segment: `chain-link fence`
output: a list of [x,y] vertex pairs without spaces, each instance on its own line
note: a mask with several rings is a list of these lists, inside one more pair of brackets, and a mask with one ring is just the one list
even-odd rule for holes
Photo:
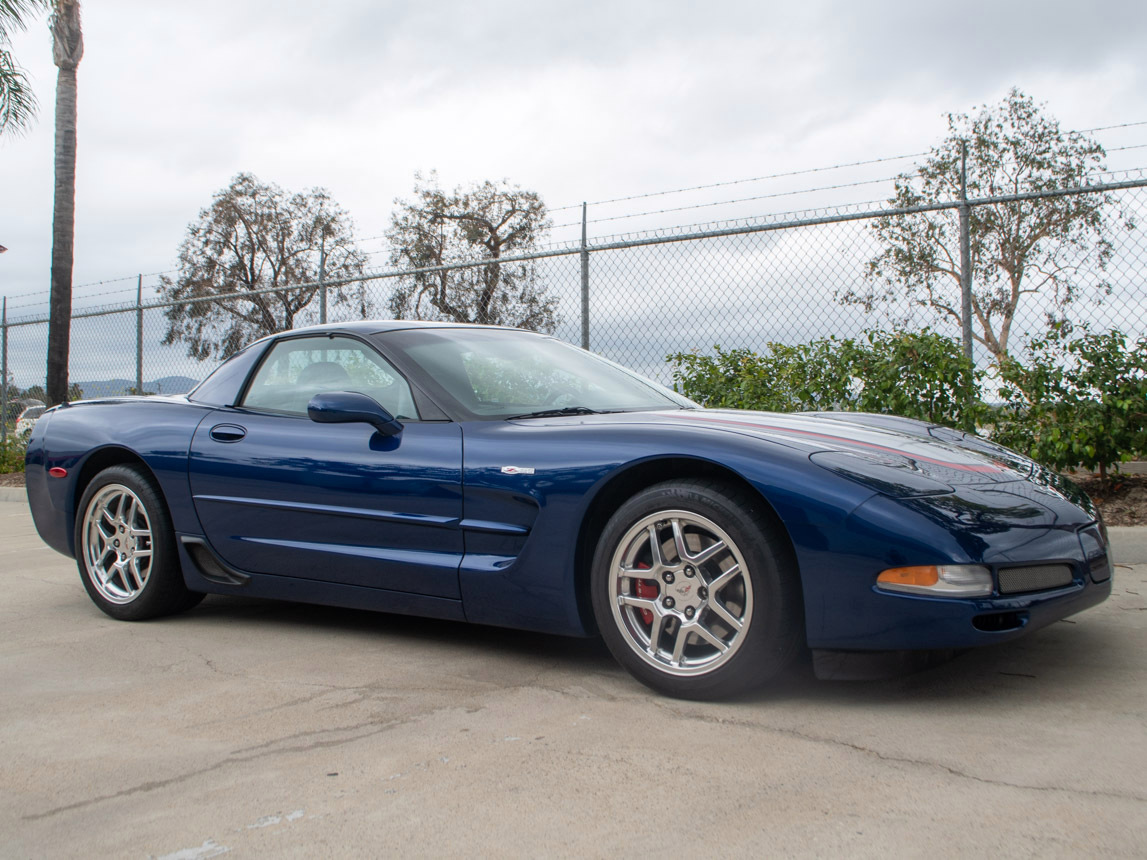
[[[512,260],[528,260],[546,294],[556,301],[556,337],[582,345],[663,382],[672,379],[667,354],[715,346],[758,348],[769,342],[797,343],[825,337],[856,338],[870,331],[930,328],[959,340],[961,322],[900,290],[870,308],[841,301],[844,295],[872,282],[869,264],[883,248],[876,228],[881,221],[927,211],[969,218],[980,207],[1037,205],[1041,200],[1076,195],[1104,195],[1110,215],[1110,247],[1102,266],[1093,259],[1073,274],[1079,290],[1069,307],[1060,306],[1051,287],[1021,296],[1012,327],[1011,351],[1046,331],[1050,317],[1063,315],[1098,329],[1118,328],[1130,338],[1147,335],[1147,241],[1138,225],[1147,220],[1147,179],[1141,171],[1082,188],[953,202],[903,210],[857,206],[611,237],[556,247]],[[189,357],[184,343],[165,345],[169,305],[146,296],[155,294],[155,281],[139,277],[135,303],[80,309],[73,313],[69,377],[85,398],[134,393],[183,393],[215,366]],[[9,318],[6,309],[1,323],[3,366],[0,406],[9,428],[24,405],[18,400],[42,393],[47,341],[47,316]],[[389,298],[399,281],[413,272],[391,271],[368,275],[355,282],[356,301],[329,304],[330,321],[386,314]],[[319,321],[321,289],[294,323],[304,325]],[[992,354],[977,344],[973,355],[980,364],[989,364]],[[1037,283],[1047,272],[1033,272],[1027,283]],[[486,266],[486,260],[452,267]]]

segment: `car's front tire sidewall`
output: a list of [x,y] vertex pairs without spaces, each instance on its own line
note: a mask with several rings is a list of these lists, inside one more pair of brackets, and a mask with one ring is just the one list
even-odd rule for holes
[[[800,648],[803,630],[803,611],[795,562],[787,538],[765,509],[763,501],[748,491],[715,482],[698,480],[663,483],[642,491],[621,506],[607,524],[596,547],[591,574],[591,601],[599,630],[614,657],[641,682],[662,693],[680,698],[701,699],[725,698],[756,688],[785,669]],[[711,522],[734,543],[733,551],[747,568],[743,589],[750,591],[750,611],[742,620],[745,627],[728,658],[714,657],[715,667],[709,671],[703,665],[686,674],[671,666],[659,668],[646,647],[644,655],[632,632],[625,629],[624,614],[616,611],[618,586],[611,593],[610,580],[617,575],[615,563],[623,542],[631,543],[634,528],[663,513],[671,519],[674,511],[699,523]],[[672,587],[657,581],[660,602]]]

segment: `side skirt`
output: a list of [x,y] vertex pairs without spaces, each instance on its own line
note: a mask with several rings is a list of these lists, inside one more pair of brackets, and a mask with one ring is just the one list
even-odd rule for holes
[[184,579],[188,589],[196,592],[262,598],[411,615],[460,621],[467,621],[460,600],[322,581],[265,574],[252,574],[237,570],[221,562],[201,536],[180,535],[177,542]]

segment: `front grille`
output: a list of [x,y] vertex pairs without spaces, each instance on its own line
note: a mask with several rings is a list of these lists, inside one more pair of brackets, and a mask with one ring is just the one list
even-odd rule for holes
[[1111,576],[1111,567],[1108,556],[1104,555],[1092,560],[1090,564],[1090,574],[1093,581],[1097,583],[1107,581]]
[[1039,591],[1070,585],[1074,577],[1071,566],[1066,564],[1047,564],[1004,568],[999,571],[999,587],[1001,594],[1008,594]]

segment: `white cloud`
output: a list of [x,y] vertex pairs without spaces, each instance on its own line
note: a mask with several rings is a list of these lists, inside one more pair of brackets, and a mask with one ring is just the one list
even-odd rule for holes
[[[786,8],[757,2],[550,2],[410,3],[340,0],[320,5],[220,0],[181,5],[109,0],[85,6],[86,53],[79,70],[79,112],[76,283],[169,268],[188,221],[241,169],[289,188],[325,185],[354,216],[364,236],[384,231],[393,197],[409,194],[414,170],[438,169],[444,185],[502,176],[538,191],[553,206],[919,151],[943,135],[946,113],[997,100],[1014,84],[1037,96],[1070,128],[1147,119],[1143,56],[1146,15],[1142,3],[968,3],[960,4],[807,2]],[[0,259],[0,294],[47,293],[50,254],[53,68],[46,28],[37,22],[13,46],[33,76],[43,106],[39,126],[25,138],[0,141],[0,241],[12,249]],[[816,176],[595,209],[597,217],[780,191],[822,184]],[[712,218],[712,209],[593,225],[601,234]],[[720,211],[723,218],[794,208],[791,198],[772,198]],[[886,176],[907,165],[891,164],[851,172],[854,180]],[[817,203],[864,198],[869,188],[810,197]],[[1142,163],[1142,151],[1110,159],[1113,164]]]

